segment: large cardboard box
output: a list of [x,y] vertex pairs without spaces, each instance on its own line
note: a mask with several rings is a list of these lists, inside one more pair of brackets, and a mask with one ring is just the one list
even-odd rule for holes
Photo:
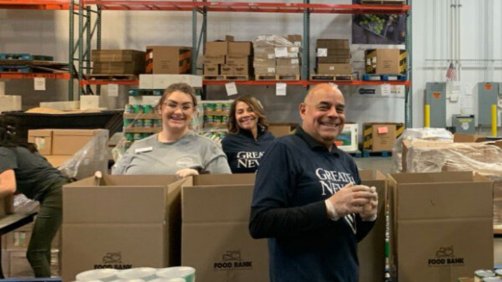
[[318,63],[317,73],[320,74],[336,74],[334,75],[346,74],[351,75],[352,73],[352,66],[349,64],[326,64],[320,63],[319,65]]
[[371,74],[405,74],[407,70],[407,51],[398,49],[371,49],[365,51],[366,69],[366,73]]
[[360,170],[359,175],[363,185],[371,186],[375,186],[379,197],[379,201],[377,219],[375,225],[371,231],[358,245],[359,273],[359,281],[364,282],[380,282],[384,281],[385,273],[385,242],[386,220],[386,216],[385,212],[386,208],[387,188],[387,181],[385,176],[378,171],[366,170]]
[[130,50],[114,50],[108,49],[110,50],[91,50],[91,58],[92,62],[131,62],[140,60],[144,60],[145,53],[144,51]]
[[248,64],[236,64],[238,65],[234,65],[234,75],[239,76],[245,76],[250,74],[250,68]]
[[220,71],[221,75],[229,76],[234,75],[234,72],[235,66],[226,64],[225,65],[221,65]]
[[21,111],[22,109],[22,97],[19,95],[0,95],[0,113],[4,112],[13,111]]
[[300,66],[298,65],[291,65],[289,66],[276,66],[276,74],[279,75],[296,75],[298,76],[300,72]]
[[168,46],[148,46],[146,56],[146,73],[151,74],[180,74],[191,73],[192,55],[192,50],[190,47]]
[[95,62],[93,65],[93,71],[92,69],[93,74],[134,74],[138,74],[144,72],[144,62],[143,57],[141,63],[131,62]]
[[404,123],[364,123],[363,126],[363,150],[367,151],[376,152],[392,151],[394,141],[403,133],[404,129]]
[[493,229],[492,190],[493,182],[482,176],[468,172],[443,172],[441,173],[415,173],[393,174],[389,175],[389,203],[391,223],[390,240],[391,249],[390,258],[390,270],[393,281],[419,282],[428,281],[436,281],[455,282],[458,277],[472,276],[475,270],[482,269],[492,269],[494,264],[493,241]]
[[228,45],[228,55],[238,55],[251,56],[252,54],[253,49],[252,42],[247,42],[243,41],[245,42],[229,42]]
[[228,55],[229,42],[227,41],[216,41],[214,42],[206,42],[206,46],[205,53],[206,56],[224,56]]
[[198,75],[193,75],[187,74],[179,75],[159,74],[155,74],[150,76],[154,77],[153,78],[152,85],[153,89],[165,89],[172,84],[177,83],[185,83],[195,88],[202,88],[202,76]]
[[346,50],[350,48],[349,40],[347,39],[317,39],[317,48],[322,48],[341,49],[346,49]]
[[30,129],[28,132],[28,142],[31,143],[35,144],[40,154],[45,155],[51,155],[52,153],[52,146],[53,130],[51,129]]
[[325,57],[317,57],[317,63],[319,64],[323,63],[330,64],[349,64],[350,62],[350,56],[327,56]]
[[82,129],[54,129],[53,132],[52,155],[73,155],[83,147],[97,135],[103,130],[101,129],[88,130]]
[[203,64],[206,65],[214,65],[225,64],[226,62],[226,56],[224,55],[216,56],[204,55],[203,58]]
[[197,282],[225,281],[230,282],[264,282],[269,281],[267,240],[252,240],[248,228],[255,175],[251,174],[235,175],[202,175],[193,178],[191,183],[187,181],[182,190],[182,265],[188,265],[194,267],[197,271]]
[[78,273],[89,269],[108,268],[125,269],[144,266],[160,268],[170,266],[179,265],[180,243],[180,201],[181,185],[185,180],[179,180],[174,176],[115,176],[105,175],[101,181],[97,181],[93,176],[64,186],[63,191],[62,261],[62,276],[64,281],[73,281]]
[[229,55],[226,60],[226,64],[231,65],[239,65],[248,64],[249,66],[250,58],[249,56],[239,55]]
[[205,64],[204,67],[204,75],[209,76],[216,76],[220,74],[220,65],[213,65]]

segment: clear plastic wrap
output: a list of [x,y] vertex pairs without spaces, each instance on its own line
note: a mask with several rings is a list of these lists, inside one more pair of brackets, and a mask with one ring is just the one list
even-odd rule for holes
[[266,47],[270,46],[279,47],[296,47],[293,43],[286,38],[282,36],[276,35],[258,35],[254,42],[254,47]]
[[96,171],[100,171],[106,174],[108,171],[107,144],[109,136],[108,130],[101,130],[98,134],[82,148],[69,159],[62,164],[58,168],[66,177],[79,180],[91,176],[93,176]]
[[443,128],[408,128],[403,133],[394,143],[392,151],[393,165],[393,170],[397,173],[402,172],[402,161],[403,141],[408,140],[413,141],[418,140],[451,143],[453,142],[453,134],[449,131]]

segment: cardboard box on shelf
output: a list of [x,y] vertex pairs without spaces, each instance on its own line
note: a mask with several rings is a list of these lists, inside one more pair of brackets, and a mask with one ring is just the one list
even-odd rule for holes
[[206,56],[224,56],[228,55],[229,42],[227,41],[215,41],[213,42],[206,42],[206,46],[205,53]]
[[205,64],[204,67],[204,75],[209,76],[216,76],[220,74],[220,65],[215,65]]
[[255,66],[254,69],[254,73],[258,75],[275,75],[276,73],[276,67],[259,67]]
[[165,89],[172,84],[179,83],[185,83],[195,88],[199,88],[202,87],[202,76],[198,75],[184,74],[180,75],[158,74],[156,75],[152,75],[153,79],[153,89]]
[[300,35],[289,35],[288,34],[287,39],[291,42],[296,46],[301,47],[302,45],[302,36]]
[[298,65],[291,65],[287,66],[276,66],[276,74],[279,75],[299,75],[300,71],[300,66]]
[[300,65],[300,59],[296,58],[280,58],[276,59],[276,65],[279,66],[291,66]]
[[317,48],[322,48],[341,49],[348,49],[350,48],[350,44],[348,39],[317,39],[317,40],[316,44]]
[[365,51],[366,73],[371,74],[405,74],[407,69],[407,51],[398,49],[370,49]]
[[358,124],[356,123],[345,123],[343,130],[336,138],[334,143],[335,143],[338,148],[344,151],[349,152],[354,152],[358,150]]
[[388,177],[389,184],[390,230],[390,268],[393,281],[421,282],[426,281],[437,281],[456,282],[457,277],[472,276],[475,270],[484,269],[492,269],[494,264],[493,241],[493,213],[492,204],[493,182],[482,176],[468,172],[443,172],[439,173],[414,173],[392,174]]
[[379,152],[392,151],[394,141],[403,133],[404,129],[404,123],[363,123],[363,150],[368,151],[375,152]]
[[234,75],[241,76],[251,75],[250,74],[250,69],[248,64],[244,64],[246,65],[234,65]]
[[104,129],[85,130],[81,129],[53,129],[52,148],[52,155],[73,155],[83,147]]
[[144,73],[144,60],[142,59],[141,63],[129,62],[97,62],[93,63],[93,67],[92,72],[94,74],[135,74]]
[[350,64],[350,57],[344,56],[329,56],[327,57],[318,57],[316,58],[318,66],[320,64]]
[[51,155],[52,153],[52,148],[53,130],[51,129],[32,129],[28,131],[28,142],[31,143],[35,144],[40,154],[45,155]]
[[130,50],[91,50],[91,58],[92,62],[131,62],[140,60],[144,61],[145,53],[144,51]]
[[0,113],[4,112],[13,111],[21,111],[22,109],[22,97],[18,95],[0,95]]
[[244,42],[229,42],[228,45],[228,55],[238,55],[251,56],[253,51],[252,44],[252,42],[242,41]]
[[226,62],[226,56],[224,55],[216,56],[204,55],[203,60],[203,64],[206,65],[206,64],[211,65],[225,64]]
[[254,57],[255,60],[259,59],[272,60],[276,59],[275,53],[256,53],[255,52]]
[[147,46],[146,61],[146,73],[151,74],[180,74],[191,73],[191,65],[192,49],[189,47],[167,46]]
[[100,95],[81,95],[80,98],[80,110],[91,110],[100,109]]
[[179,180],[174,176],[118,176],[106,175],[98,182],[92,177],[63,186],[63,212],[64,216],[62,230],[62,275],[63,281],[72,281],[78,273],[87,270],[101,268],[108,268],[125,269],[144,266],[159,268],[180,264],[180,229],[181,225],[180,204],[181,185],[187,179]]
[[359,281],[364,282],[379,282],[384,281],[385,275],[385,243],[386,221],[386,210],[387,182],[386,177],[378,171],[368,170],[360,170],[359,174],[363,185],[374,186],[378,194],[379,200],[377,218],[375,225],[369,234],[358,244],[359,274]]
[[[256,240],[250,237],[248,227],[251,201],[255,175],[245,174],[236,175],[203,175],[194,177],[192,183],[186,182],[182,190],[182,265],[189,265],[197,269],[197,281],[224,281],[232,277],[230,281],[248,282],[269,281],[267,240]],[[208,196],[213,200],[208,202]]]
[[249,64],[250,60],[250,58],[249,56],[237,55],[229,55],[228,57],[227,55],[226,64],[229,65],[238,65]]
[[349,64],[327,64],[319,63],[317,69],[317,73],[320,74],[336,74],[334,75],[343,74],[352,74],[352,66]]
[[234,75],[234,67],[233,65],[229,65],[225,64],[226,65],[221,65],[220,71],[221,75]]
[[253,62],[253,66],[256,67],[275,67],[276,65],[276,60],[274,59],[258,59],[254,58],[256,59]]

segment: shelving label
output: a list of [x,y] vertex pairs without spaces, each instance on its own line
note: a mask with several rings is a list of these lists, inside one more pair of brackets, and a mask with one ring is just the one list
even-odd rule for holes
[[230,82],[232,83],[226,83],[225,86],[227,93],[228,96],[230,96],[238,94],[237,88],[235,82]]
[[118,97],[119,95],[119,89],[118,84],[109,84],[108,87],[108,96],[111,97]]
[[286,96],[287,88],[287,84],[285,83],[277,83],[276,86],[276,96]]
[[46,91],[46,79],[43,77],[35,77],[34,80],[34,90],[37,91]]

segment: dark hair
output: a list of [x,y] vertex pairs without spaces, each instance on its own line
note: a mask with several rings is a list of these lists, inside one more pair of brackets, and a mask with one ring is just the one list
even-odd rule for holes
[[19,135],[17,131],[18,126],[17,125],[17,121],[14,117],[2,116],[0,114],[0,147],[6,147],[10,148],[21,147],[27,148],[31,152],[37,152],[37,149],[35,145],[26,141],[26,140],[19,138]]
[[157,109],[160,109],[163,104],[165,101],[169,96],[171,94],[176,91],[179,91],[184,93],[190,96],[192,100],[194,108],[197,106],[197,100],[196,98],[194,89],[189,85],[185,83],[174,83],[176,84],[172,84],[165,89],[162,96],[157,105]]
[[240,133],[240,129],[237,123],[236,116],[236,107],[238,102],[243,102],[247,104],[253,111],[257,115],[258,119],[257,125],[262,127],[263,131],[267,131],[269,126],[268,122],[265,115],[264,111],[257,99],[250,95],[244,95],[234,100],[234,102],[232,103],[229,115],[228,127],[229,133],[236,134]]

